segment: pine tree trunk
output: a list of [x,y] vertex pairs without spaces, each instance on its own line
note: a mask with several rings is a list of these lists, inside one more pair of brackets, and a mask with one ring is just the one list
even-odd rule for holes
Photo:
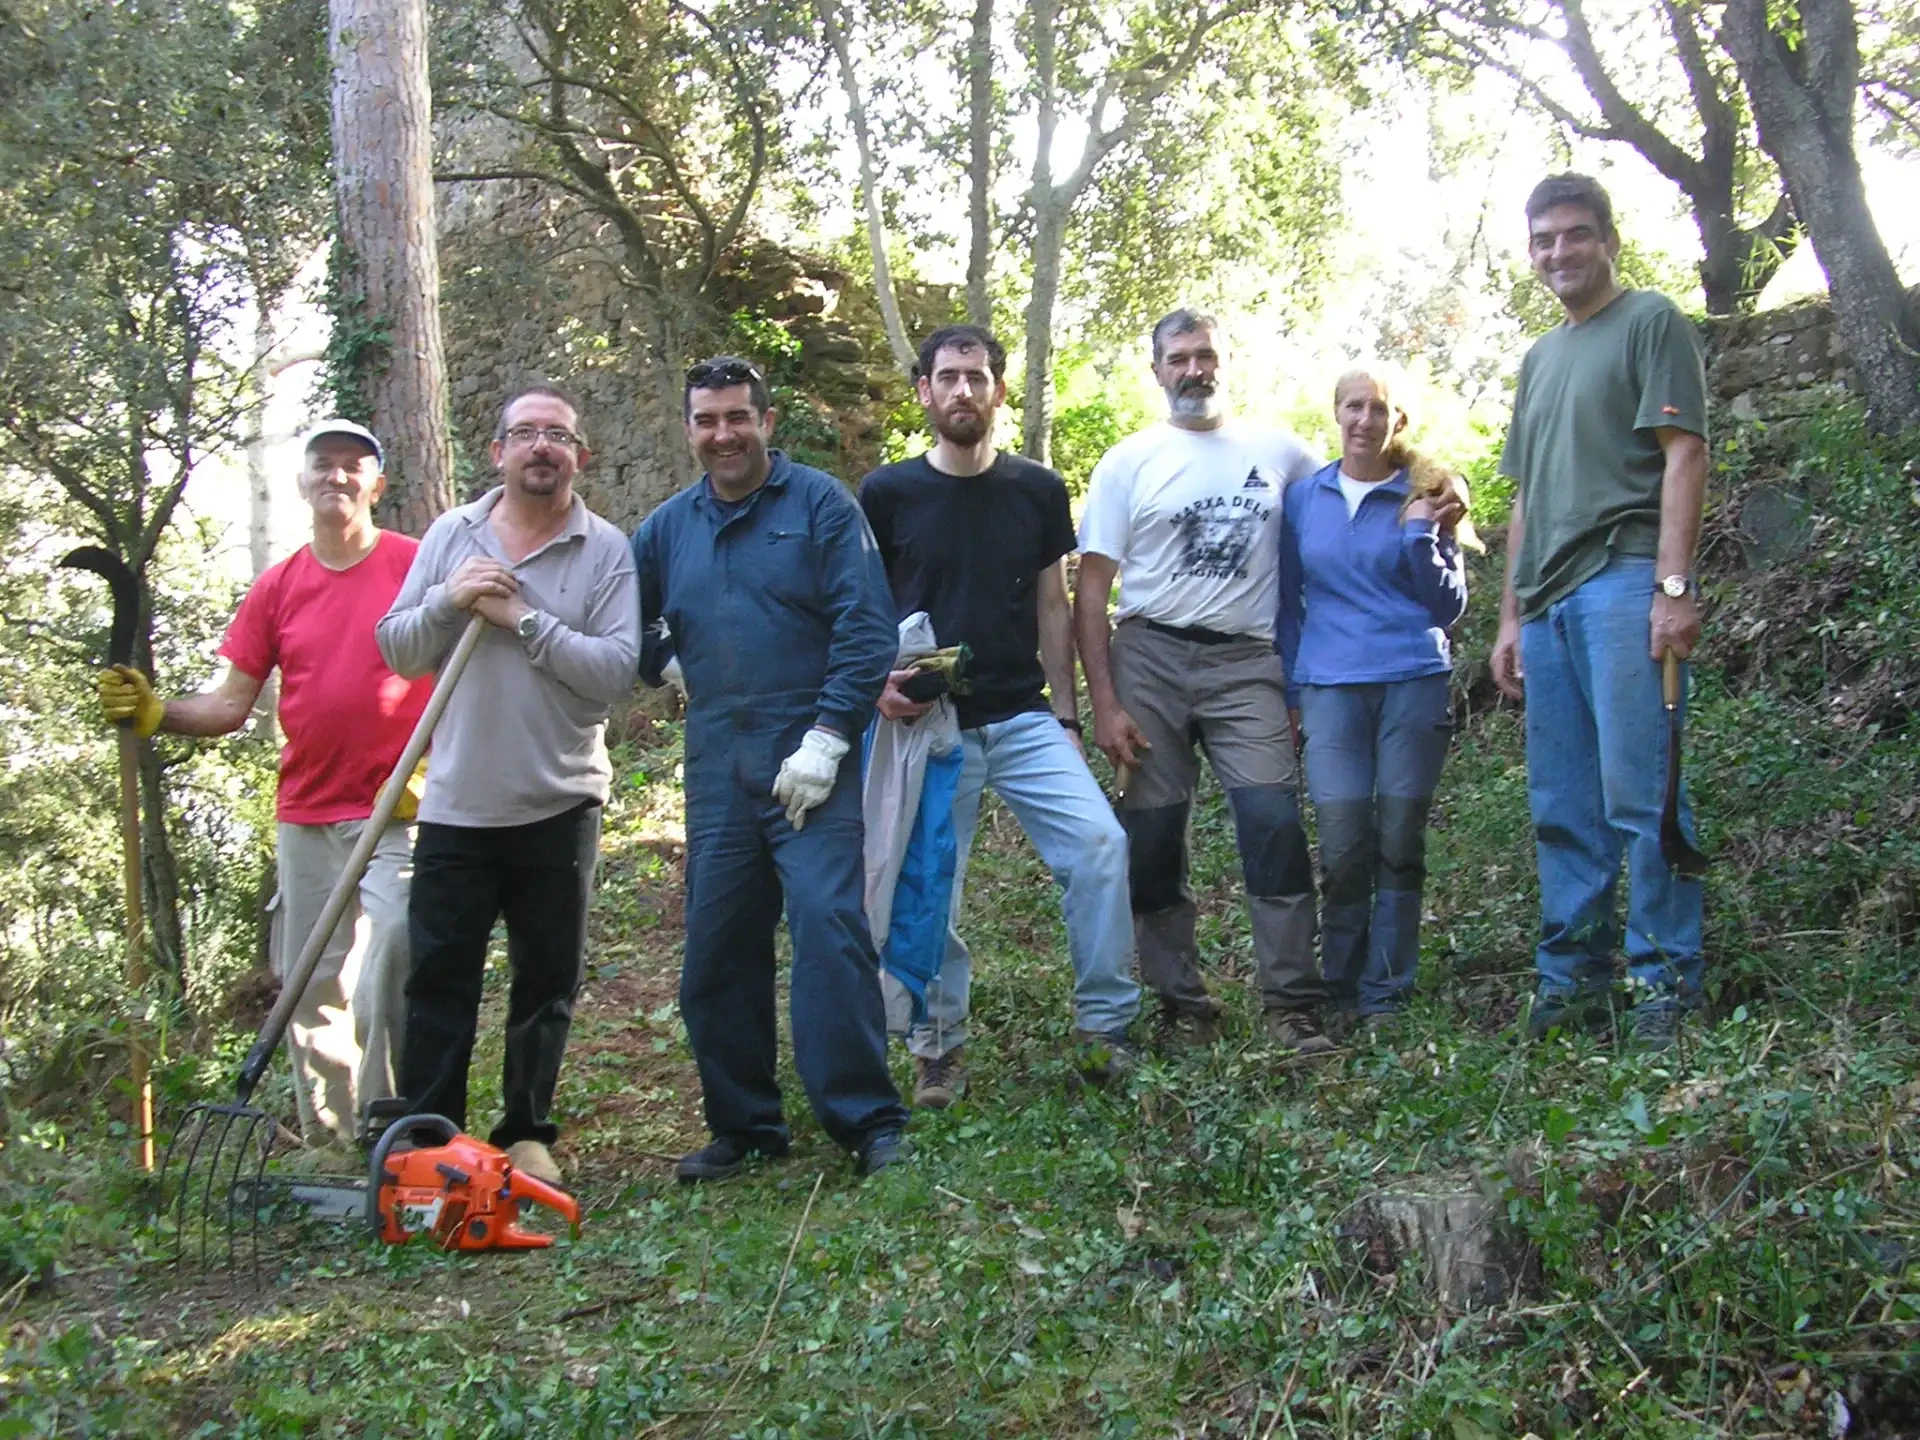
[[1920,318],[1907,296],[1867,206],[1853,139],[1853,111],[1858,79],[1857,30],[1848,0],[1799,0],[1801,32],[1793,48],[1768,28],[1768,0],[1734,0],[1727,6],[1726,41],[1745,83],[1763,146],[1774,157],[1828,279],[1835,322],[1867,397],[1871,424],[1882,432],[1920,429]]
[[333,67],[332,128],[339,233],[350,260],[345,280],[362,322],[383,332],[384,344],[369,352],[380,358],[360,377],[372,428],[385,445],[388,492],[379,510],[382,522],[417,536],[453,501],[444,357],[440,332],[437,245],[431,163],[431,116],[424,0],[330,0],[330,49]]

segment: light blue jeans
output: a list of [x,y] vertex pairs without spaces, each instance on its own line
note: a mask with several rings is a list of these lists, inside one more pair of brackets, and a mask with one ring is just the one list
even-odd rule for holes
[[954,800],[954,825],[958,851],[947,949],[939,973],[927,989],[927,1018],[908,1033],[908,1049],[915,1055],[934,1059],[965,1042],[972,958],[957,929],[969,855],[984,787],[991,786],[1016,818],[1063,893],[1063,909],[1075,979],[1075,1025],[1082,1030],[1106,1032],[1126,1026],[1139,1012],[1139,988],[1132,978],[1134,950],[1126,835],[1110,803],[1062,726],[1048,712],[1031,712],[962,732],[963,765]]
[[1415,984],[1425,866],[1425,836],[1430,808],[1452,735],[1449,677],[1445,672],[1397,682],[1300,687],[1307,787],[1315,808],[1324,876],[1321,910],[1321,969],[1337,1006],[1366,1015],[1389,1013],[1405,1005]]
[[[1623,853],[1628,875],[1626,950],[1630,976],[1644,999],[1693,1001],[1702,987],[1703,890],[1700,882],[1676,877],[1662,855],[1659,837],[1666,774],[1667,728],[1661,693],[1661,667],[1648,653],[1655,561],[1642,557],[1616,557],[1606,568],[1521,627],[1521,654],[1525,672],[1528,784],[1541,892],[1542,931],[1535,962],[1542,997],[1561,998],[1611,985],[1611,956],[1619,941],[1615,897]],[[1695,832],[1684,788],[1679,822],[1691,840]]]

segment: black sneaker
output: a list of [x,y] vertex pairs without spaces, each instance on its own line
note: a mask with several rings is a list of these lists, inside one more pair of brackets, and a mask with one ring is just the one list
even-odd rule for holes
[[1530,1003],[1524,1032],[1529,1041],[1542,1041],[1556,1030],[1566,1034],[1582,1033],[1601,1034],[1610,1028],[1613,1010],[1611,994],[1603,989],[1564,994],[1537,992]]
[[1124,1027],[1109,1031],[1100,1032],[1075,1029],[1076,1067],[1086,1081],[1098,1087],[1103,1087],[1117,1080],[1123,1080],[1139,1067],[1139,1051]]
[[674,1167],[677,1179],[684,1184],[731,1178],[741,1170],[751,1157],[778,1158],[788,1153],[787,1144],[751,1143],[739,1136],[724,1135],[717,1137],[704,1147],[681,1158]]
[[899,1131],[886,1131],[872,1137],[856,1155],[856,1171],[862,1177],[869,1177],[888,1167],[903,1163],[911,1157],[911,1147],[905,1135]]

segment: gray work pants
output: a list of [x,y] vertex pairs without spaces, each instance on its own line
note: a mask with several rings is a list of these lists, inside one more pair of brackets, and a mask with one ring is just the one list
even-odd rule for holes
[[1129,618],[1116,628],[1111,650],[1117,697],[1151,743],[1125,795],[1121,814],[1129,836],[1131,892],[1141,976],[1167,1011],[1209,1015],[1218,1009],[1199,972],[1195,903],[1189,884],[1189,817],[1202,749],[1228,797],[1248,896],[1258,985],[1266,1009],[1317,1007],[1326,995],[1314,958],[1316,925],[1311,862],[1301,816],[1296,763],[1288,731],[1282,667],[1269,642],[1251,638],[1204,644]]

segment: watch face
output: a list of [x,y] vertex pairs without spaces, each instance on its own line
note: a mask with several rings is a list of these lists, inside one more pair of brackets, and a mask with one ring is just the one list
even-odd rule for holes
[[530,613],[521,617],[515,626],[518,637],[524,640],[533,638],[538,628],[536,615]]
[[1685,576],[1676,575],[1666,577],[1661,581],[1662,588],[1667,595],[1672,598],[1679,598],[1685,595],[1688,589],[1688,582]]

